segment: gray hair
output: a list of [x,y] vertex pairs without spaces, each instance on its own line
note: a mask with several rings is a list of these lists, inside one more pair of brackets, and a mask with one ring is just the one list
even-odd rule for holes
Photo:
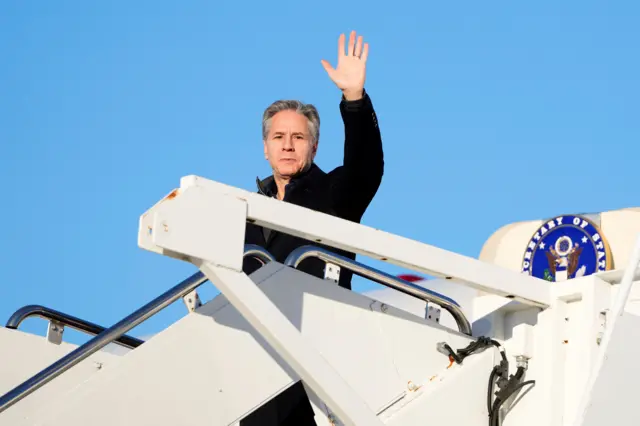
[[287,110],[291,110],[303,115],[307,118],[308,126],[308,130],[314,143],[319,142],[320,130],[320,121],[319,114],[315,106],[311,104],[305,104],[296,100],[278,100],[267,107],[263,114],[262,127],[263,140],[266,140],[269,132],[273,116],[279,112]]

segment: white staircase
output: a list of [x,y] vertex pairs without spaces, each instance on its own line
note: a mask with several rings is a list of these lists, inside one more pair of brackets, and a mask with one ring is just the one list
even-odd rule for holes
[[[312,402],[318,425],[404,425],[445,424],[472,426],[489,424],[489,411],[500,408],[495,425],[596,425],[607,419],[617,425],[640,423],[633,399],[635,383],[640,377],[633,363],[640,352],[639,334],[640,318],[629,309],[628,296],[635,288],[640,250],[636,248],[624,275],[619,270],[554,284],[430,246],[197,177],[186,177],[179,186],[140,218],[139,244],[142,248],[195,264],[199,271],[106,330],[92,330],[98,335],[79,348],[18,331],[0,328],[0,394],[0,425],[232,425],[301,379]],[[448,294],[445,280],[436,293],[328,252],[309,247],[295,251],[282,265],[261,248],[244,246],[244,226],[247,221],[431,275],[454,278],[455,286],[467,286],[472,292],[453,290]],[[295,269],[300,260],[310,255],[373,280],[446,312],[447,321],[442,323],[385,303],[375,296],[351,292]],[[191,312],[162,332],[118,355],[101,350],[158,311],[183,297]],[[203,305],[194,304],[197,287],[208,281],[219,288],[222,294]],[[265,265],[248,277],[241,270],[243,256],[257,256]],[[460,306],[451,295],[473,295]],[[491,380],[493,371],[502,372],[502,380]],[[511,378],[496,366],[507,368]]]

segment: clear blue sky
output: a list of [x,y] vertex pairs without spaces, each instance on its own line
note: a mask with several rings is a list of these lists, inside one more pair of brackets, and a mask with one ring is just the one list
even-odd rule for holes
[[[136,242],[138,216],[178,184],[182,175],[196,174],[253,191],[255,178],[270,173],[261,148],[260,119],[263,109],[276,98],[298,98],[318,105],[322,119],[322,135],[317,163],[327,171],[341,163],[343,132],[338,109],[339,93],[319,63],[324,58],[335,64],[337,35],[356,28],[370,44],[367,87],[377,111],[385,148],[386,172],[381,189],[363,220],[365,224],[475,257],[488,236],[503,224],[565,213],[595,212],[640,205],[637,188],[640,129],[639,2],[545,1],[530,2],[444,2],[422,1],[378,2],[327,2],[113,1],[1,2],[0,9],[0,175],[4,184],[0,205],[0,248],[0,322],[22,305],[39,303],[106,325],[112,324],[194,271],[190,265],[138,249]],[[134,336],[156,332],[186,312],[180,302],[134,330]],[[44,333],[45,322],[31,319],[24,330]],[[214,295],[212,284],[202,287],[205,299]],[[371,288],[366,282],[357,281],[356,290]]]

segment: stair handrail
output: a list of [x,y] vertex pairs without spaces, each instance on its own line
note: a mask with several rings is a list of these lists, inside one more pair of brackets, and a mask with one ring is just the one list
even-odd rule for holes
[[[17,330],[23,321],[31,317],[39,317],[47,320],[51,322],[56,322],[64,326],[67,326],[78,331],[95,336],[106,330],[106,328],[97,324],[41,305],[25,305],[14,312],[6,323],[5,328]],[[145,341],[128,335],[122,335],[112,342],[130,349],[135,349]]]
[[285,260],[284,264],[291,267],[297,268],[303,260],[314,257],[329,263],[337,265],[352,272],[360,277],[365,278],[428,302],[436,304],[440,306],[451,314],[456,322],[460,332],[468,335],[472,335],[472,328],[470,323],[461,309],[460,305],[453,299],[438,293],[414,284],[369,266],[319,247],[311,245],[306,245],[297,248],[291,252]]
[[[0,397],[0,414],[7,409],[85,359],[101,349],[141,323],[206,282],[208,278],[200,271],[198,271],[107,329],[72,351],[41,371],[12,389]],[[268,251],[256,245],[246,244],[244,250],[245,256],[253,257],[260,261],[264,264],[275,259]]]

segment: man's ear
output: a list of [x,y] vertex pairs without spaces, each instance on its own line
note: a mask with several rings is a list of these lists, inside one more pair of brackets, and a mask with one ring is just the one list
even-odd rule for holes
[[268,160],[267,144],[265,140],[263,140],[263,146],[265,159]]

